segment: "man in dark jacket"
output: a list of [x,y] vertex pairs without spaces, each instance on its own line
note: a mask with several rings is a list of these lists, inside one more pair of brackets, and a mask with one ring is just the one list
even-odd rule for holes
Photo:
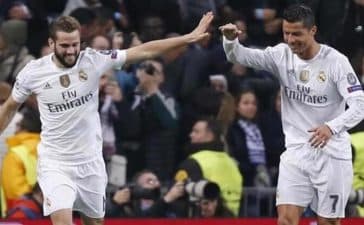
[[106,214],[111,217],[131,217],[156,218],[175,217],[177,216],[173,209],[173,203],[179,198],[184,195],[184,187],[182,182],[176,182],[165,194],[161,195],[161,184],[156,174],[149,170],[144,170],[137,173],[133,179],[132,185],[127,186],[118,190],[107,199],[106,206]]
[[[139,83],[135,94],[129,108],[123,108],[119,107],[119,112],[121,116],[119,130],[124,137],[124,143],[132,141],[137,142],[140,146],[136,153],[124,148],[127,159],[135,164],[144,165],[136,170],[128,165],[129,176],[139,170],[145,168],[149,169],[156,173],[159,178],[163,181],[169,180],[175,168],[176,143],[179,117],[179,107],[175,99],[163,91],[160,87],[164,80],[163,62],[159,58],[142,62],[136,73]],[[130,98],[125,95],[125,102]]]

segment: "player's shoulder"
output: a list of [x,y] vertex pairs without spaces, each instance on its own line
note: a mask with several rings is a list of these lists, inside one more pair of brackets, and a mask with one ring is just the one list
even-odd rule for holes
[[115,49],[98,50],[88,47],[85,50],[81,51],[81,55],[83,52],[84,56],[88,56],[103,55],[111,55],[116,54],[117,50]]
[[80,54],[82,54],[86,56],[94,56],[92,55],[98,54],[98,51],[95,49],[88,47],[85,48],[85,49],[80,52]]
[[331,62],[335,62],[335,63],[343,60],[346,61],[348,60],[347,57],[336,49],[330,46],[324,44],[320,44],[320,45],[322,49],[321,53],[323,58],[330,61]]
[[24,68],[26,70],[39,70],[41,68],[45,67],[49,67],[49,63],[51,55],[50,53],[49,55],[47,55],[37,59],[34,59],[28,62]]
[[84,49],[86,50],[81,51],[80,54],[81,59],[84,58],[86,58],[95,61],[99,60],[101,58],[107,57],[105,56],[110,56],[112,59],[114,55],[114,50],[98,50],[88,47]]
[[289,47],[286,43],[281,42],[283,43],[279,43],[274,46],[272,46],[278,50],[285,51],[290,48]]
[[27,78],[31,76],[37,76],[37,75],[42,73],[41,71],[48,71],[51,65],[50,60],[51,62],[51,55],[53,54],[49,54],[40,58],[29,61],[22,69],[17,76],[17,77],[22,78]]
[[267,47],[265,50],[265,51],[269,53],[273,58],[274,59],[279,61],[290,56],[292,53],[287,44],[283,43],[279,43],[279,44],[272,46]]

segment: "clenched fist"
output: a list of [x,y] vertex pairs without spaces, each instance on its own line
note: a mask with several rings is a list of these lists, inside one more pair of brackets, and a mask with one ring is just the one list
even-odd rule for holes
[[230,23],[219,27],[219,29],[225,37],[226,39],[230,40],[234,40],[238,35],[242,33],[242,31],[238,29],[238,27],[234,24]]

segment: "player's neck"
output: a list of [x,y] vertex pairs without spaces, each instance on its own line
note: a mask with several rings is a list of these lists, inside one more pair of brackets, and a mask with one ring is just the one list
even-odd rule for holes
[[52,62],[59,68],[64,68],[64,67],[59,61],[55,55],[53,54],[51,58]]
[[52,61],[58,68],[62,69],[66,69],[67,67],[61,63],[58,59],[54,53],[51,58]]
[[315,41],[314,41],[311,46],[308,47],[306,51],[305,51],[301,54],[297,55],[302,59],[305,60],[309,60],[314,58],[318,53],[320,49],[320,44]]

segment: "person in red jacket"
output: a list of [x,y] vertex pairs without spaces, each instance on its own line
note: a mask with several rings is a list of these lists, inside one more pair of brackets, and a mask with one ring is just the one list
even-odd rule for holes
[[43,202],[43,196],[40,188],[38,184],[39,183],[36,183],[31,193],[23,195],[20,199],[16,200],[13,207],[8,210],[6,218],[9,219],[39,219],[43,217],[43,210],[42,206]]

